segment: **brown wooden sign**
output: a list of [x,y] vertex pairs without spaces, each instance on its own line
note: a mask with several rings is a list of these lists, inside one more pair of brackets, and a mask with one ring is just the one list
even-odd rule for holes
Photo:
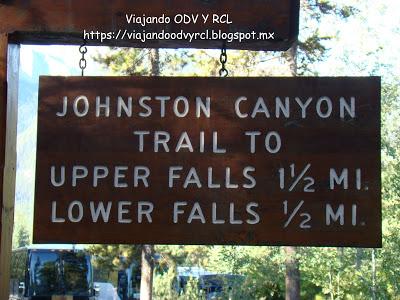
[[[90,45],[105,45],[156,48],[221,48],[223,41],[227,41],[226,47],[232,49],[267,50],[286,50],[297,40],[299,21],[299,0],[249,0],[243,1],[221,0],[135,0],[103,1],[89,0],[85,1],[75,0],[49,0],[33,1],[14,0],[0,2],[0,32],[11,34],[11,38],[14,42],[40,44],[81,44],[83,33],[88,33],[85,37]],[[160,33],[156,38],[149,37],[153,33]],[[238,38],[230,41],[234,34]],[[146,41],[142,40],[146,33]]]
[[380,120],[380,78],[230,78],[40,77],[34,227],[34,243],[69,242],[74,243],[228,244],[381,247]]

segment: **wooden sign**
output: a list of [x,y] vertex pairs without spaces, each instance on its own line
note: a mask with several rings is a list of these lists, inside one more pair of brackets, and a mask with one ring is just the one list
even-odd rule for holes
[[297,40],[299,24],[299,0],[249,0],[243,1],[221,0],[135,0],[103,1],[89,0],[85,1],[73,0],[51,0],[31,1],[13,0],[0,2],[0,32],[9,33],[13,42],[37,44],[81,44],[83,35],[90,45],[105,45],[152,48],[221,48],[225,40],[227,49],[272,50],[286,50]]
[[116,77],[40,77],[34,225],[34,243],[58,243],[217,244],[340,246],[381,247],[380,120],[380,78],[220,78]]

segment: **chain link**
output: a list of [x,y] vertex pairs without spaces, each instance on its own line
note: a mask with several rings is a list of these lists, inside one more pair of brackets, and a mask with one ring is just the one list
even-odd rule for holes
[[87,42],[84,38],[83,44],[79,46],[79,52],[80,52],[82,56],[80,60],[79,61],[79,66],[81,70],[81,76],[84,76],[84,71],[87,65],[87,62],[85,58],[85,54],[87,53],[87,48],[86,46]]
[[226,51],[225,42],[222,48],[221,49],[220,60],[221,66],[221,70],[220,68],[219,73],[220,77],[227,77],[229,73],[225,66],[225,65],[227,62],[227,55]]

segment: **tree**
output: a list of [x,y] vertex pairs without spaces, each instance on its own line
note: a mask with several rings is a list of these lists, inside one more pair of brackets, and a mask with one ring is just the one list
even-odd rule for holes
[[376,252],[376,290],[377,298],[394,298],[400,294],[400,284],[398,280],[400,261],[400,221],[400,212],[399,208],[400,198],[400,116],[400,90],[398,84],[400,78],[394,78],[393,82],[389,82],[383,85],[382,94],[382,191],[383,201],[382,205],[383,223],[383,248]]
[[[148,300],[152,299],[153,282],[154,264],[154,259],[155,253],[153,245],[142,245],[141,268],[141,273],[140,296],[142,300]],[[160,76],[160,57],[158,49],[149,49],[149,58],[151,69],[151,76]]]
[[21,226],[18,231],[17,238],[17,245],[18,249],[20,247],[28,246],[30,243],[30,235],[29,231],[24,227],[26,226]]
[[142,245],[141,266],[141,275],[140,292],[140,296],[141,300],[152,300],[153,284],[154,261],[154,245]]
[[[301,10],[304,15],[303,24],[300,28],[301,37],[298,42],[293,45],[287,52],[283,53],[283,57],[287,60],[290,70],[291,76],[296,76],[304,74],[311,73],[312,68],[310,66],[316,62],[321,61],[326,53],[327,49],[322,42],[333,37],[321,35],[315,22],[319,22],[324,15],[335,15],[341,18],[346,18],[350,16],[355,12],[354,8],[347,6],[339,7],[333,4],[328,0],[301,0]],[[286,274],[285,278],[286,290],[286,300],[296,300],[300,299],[300,274],[299,261],[296,255],[297,251],[295,247],[288,246],[284,248],[286,257],[285,263],[286,267]]]
[[176,269],[174,266],[170,266],[165,272],[161,272],[156,274],[154,280],[154,299],[176,299],[179,297],[178,293],[176,289],[174,289],[174,285],[176,278]]

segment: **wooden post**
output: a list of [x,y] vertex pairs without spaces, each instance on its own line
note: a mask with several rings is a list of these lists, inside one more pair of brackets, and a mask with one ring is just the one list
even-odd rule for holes
[[17,125],[17,108],[18,86],[19,52],[19,45],[8,45],[8,34],[0,34],[0,134],[0,197],[2,205],[1,214],[1,233],[0,256],[0,299],[8,299],[9,295],[10,267],[12,244],[15,192],[16,162],[16,147]]

